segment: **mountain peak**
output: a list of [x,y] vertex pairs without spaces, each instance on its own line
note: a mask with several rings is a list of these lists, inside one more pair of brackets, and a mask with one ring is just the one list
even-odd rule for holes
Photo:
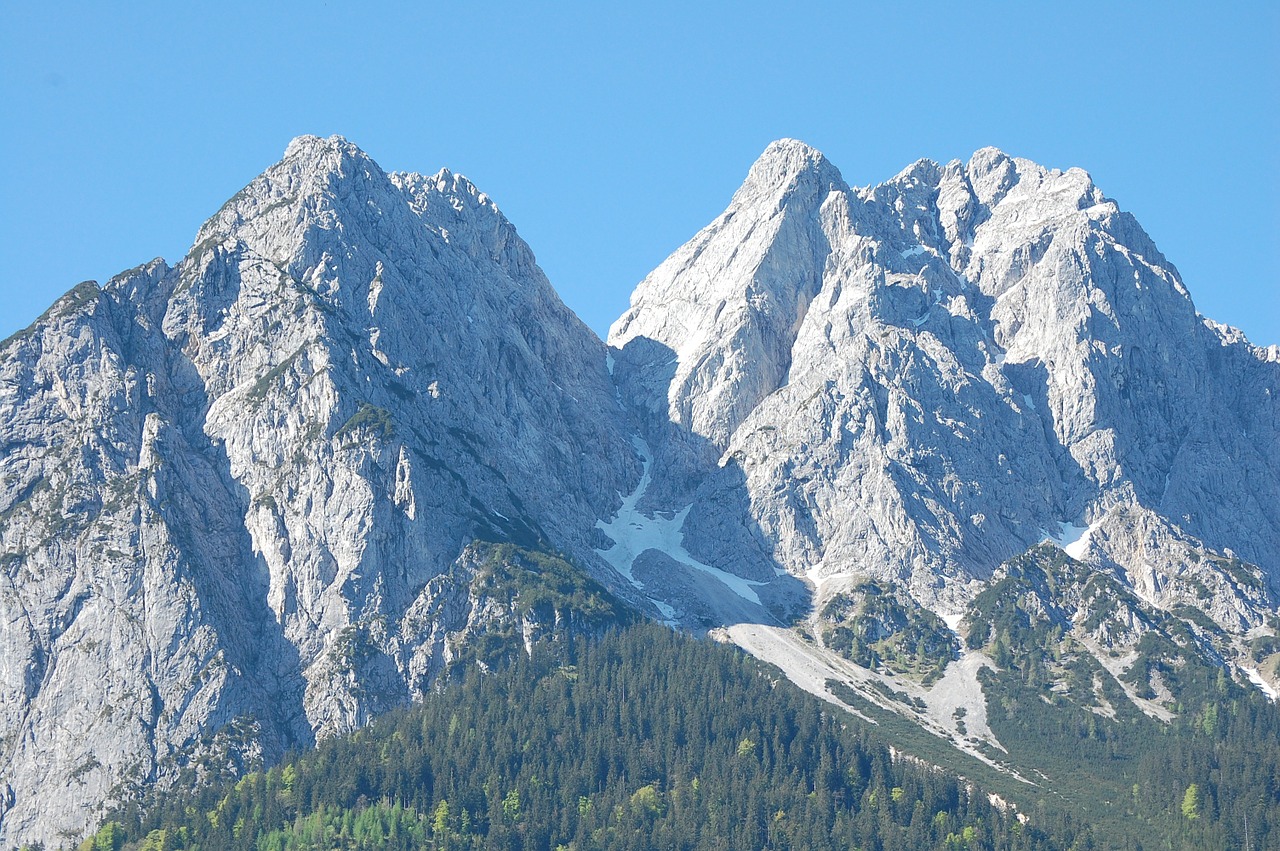
[[993,164],[1003,160],[1012,159],[1009,155],[999,148],[995,146],[985,146],[975,151],[970,159],[970,165],[971,169],[975,164]]
[[319,137],[311,135],[303,135],[294,138],[286,148],[283,158],[264,173],[264,177],[272,175],[285,176],[294,181],[301,180],[311,184],[316,189],[331,187],[335,179],[344,179],[354,177],[364,180],[381,176],[385,177],[384,172],[372,158],[357,145],[338,135]]
[[234,235],[263,256],[281,261],[296,251],[307,228],[315,222],[328,229],[339,219],[365,220],[370,203],[380,211],[395,206],[393,198],[399,195],[377,163],[359,147],[338,134],[325,138],[304,134],[292,139],[281,158],[248,184],[203,225],[196,237],[196,247]]
[[328,137],[321,137],[310,134],[303,134],[292,139],[284,151],[283,160],[289,160],[298,158],[313,159],[334,155],[355,158],[367,158],[366,154],[356,145],[340,135],[332,135]]
[[755,194],[782,191],[787,192],[802,184],[825,185],[832,188],[844,187],[844,181],[838,169],[817,149],[799,140],[784,138],[770,143],[752,166],[738,195],[745,193]]
[[818,159],[823,159],[824,155],[814,147],[800,140],[784,137],[771,142],[762,154],[760,159],[782,156],[782,157],[799,156]]
[[1064,171],[1044,166],[1032,160],[1011,156],[995,147],[985,147],[975,151],[966,168],[969,179],[980,202],[988,206],[998,204],[1018,186],[1017,198],[1035,198],[1039,202],[1053,198],[1059,206],[1069,210],[1082,209],[1105,202],[1106,198],[1094,183],[1090,174],[1081,168],[1071,167]]
[[384,174],[382,170],[372,158],[356,144],[339,135],[320,137],[312,135],[301,135],[293,139],[287,147],[281,160],[269,168],[263,175],[287,175],[293,180],[303,179],[318,188],[330,186],[335,178],[368,177]]

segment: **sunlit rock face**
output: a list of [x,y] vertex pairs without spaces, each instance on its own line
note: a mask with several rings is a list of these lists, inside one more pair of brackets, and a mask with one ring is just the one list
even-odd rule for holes
[[[1137,224],[1077,169],[1059,173],[987,148],[965,163],[918,162],[879,187],[851,188],[819,151],[787,139],[768,147],[724,212],[642,281],[605,345],[559,301],[528,248],[487,195],[457,174],[388,174],[345,139],[304,137],[201,227],[189,255],[172,267],[157,259],[101,286],[80,284],[0,351],[0,846],[76,840],[112,802],[187,769],[226,772],[356,726],[419,695],[487,638],[500,635],[530,653],[540,637],[587,627],[572,610],[527,607],[509,577],[549,571],[576,596],[576,570],[641,612],[699,632],[718,628],[804,683],[804,665],[846,639],[946,649],[961,665],[932,673],[929,710],[943,730],[959,704],[979,729],[982,654],[948,634],[1004,565],[1050,538],[1088,572],[1125,591],[1126,613],[1196,609],[1221,630],[1205,647],[1228,665],[1241,637],[1270,629],[1280,577],[1280,367],[1275,353],[1197,315],[1179,276]],[[840,664],[871,657],[849,645]]]
[[1188,556],[1208,552],[1260,566],[1263,577],[1241,582],[1214,573],[1204,605],[1225,628],[1257,627],[1274,608],[1274,588],[1280,579],[1280,369],[1274,355],[1198,315],[1178,274],[1137,224],[1076,168],[1060,173],[988,148],[944,166],[923,159],[879,187],[850,188],[823,155],[798,141],[780,141],[767,148],[726,210],[642,281],[608,337],[618,363],[615,374],[650,435],[657,469],[668,462],[677,484],[652,487],[672,504],[693,504],[685,526],[696,553],[747,552],[721,561],[754,566],[762,549],[773,564],[815,583],[856,574],[905,584],[916,600],[942,609],[958,607],[1001,562],[1047,538],[1077,543],[1082,558],[1121,575],[1155,604],[1169,603],[1187,571],[1215,571],[1218,561]]
[[159,260],[98,286],[83,284],[0,351],[0,535],[6,572],[0,596],[1,841],[57,841],[78,834],[118,784],[141,786],[198,757],[206,733],[235,728],[231,760],[278,754],[287,746],[351,728],[427,689],[450,651],[444,636],[463,641],[486,605],[468,592],[466,545],[473,540],[507,540],[586,554],[594,521],[639,472],[623,426],[602,343],[559,301],[524,242],[487,196],[457,174],[385,174],[367,155],[341,138],[304,137],[201,227],[190,255],[171,269]]

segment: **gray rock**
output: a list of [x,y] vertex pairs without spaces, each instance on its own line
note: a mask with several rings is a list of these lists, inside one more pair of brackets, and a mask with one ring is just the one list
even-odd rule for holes
[[[190,254],[173,268],[156,260],[107,283],[79,285],[0,351],[0,845],[75,841],[110,804],[187,770],[235,772],[414,700],[454,664],[483,664],[477,636],[501,636],[520,653],[590,624],[566,608],[521,609],[505,576],[571,569],[541,553],[561,553],[634,608],[687,628],[732,636],[801,679],[827,667],[802,664],[838,626],[951,643],[928,608],[954,625],[1002,565],[1051,537],[1089,572],[1056,599],[1040,595],[1026,604],[1069,620],[1102,612],[1085,588],[1120,587],[1124,605],[1080,641],[1124,650],[1163,612],[1197,611],[1197,651],[1214,664],[1243,664],[1243,638],[1274,629],[1280,571],[1280,355],[1198,315],[1178,274],[1137,224],[1077,169],[1058,172],[986,148],[966,163],[918,162],[882,186],[851,189],[823,155],[794,140],[770,145],[724,213],[644,280],[604,346],[557,298],[526,245],[488,197],[458,175],[387,174],[345,139],[304,137],[201,227]],[[915,690],[948,736],[956,704],[981,710],[980,655],[961,652],[963,669]],[[895,622],[876,625],[863,593],[880,588]]]
[[468,545],[475,540],[511,540],[591,556],[592,524],[639,472],[632,453],[600,450],[628,445],[602,343],[558,300],[522,239],[487,197],[459,175],[388,174],[344,139],[304,137],[202,226],[189,256],[172,269],[159,260],[98,286],[82,284],[0,351],[0,531],[5,571],[0,598],[0,773],[10,789],[0,824],[0,843],[74,840],[106,806],[139,785],[164,781],[207,733],[245,722],[256,731],[243,760],[352,728],[424,691],[451,658],[444,638],[459,642],[496,620],[467,590]]
[[[1185,552],[1233,553],[1261,569],[1266,582],[1209,607],[1229,630],[1257,627],[1273,612],[1280,578],[1280,416],[1276,357],[1197,315],[1179,275],[1136,223],[1076,168],[1061,173],[984,148],[966,164],[919,161],[882,186],[851,190],[821,154],[795,141],[782,141],[768,147],[725,212],[643,281],[608,337],[618,363],[615,374],[641,419],[658,462],[675,468],[678,484],[664,489],[659,472],[650,490],[667,498],[655,510],[692,502],[685,543],[693,553],[736,552],[721,562],[755,565],[762,541],[773,563],[814,584],[856,575],[904,583],[924,605],[951,611],[973,595],[998,564],[1070,526],[1088,527],[1113,515],[1158,517],[1160,543],[1118,533],[1097,536],[1093,562],[1137,574],[1196,572]],[[1135,583],[1150,602],[1169,603],[1149,583]]]

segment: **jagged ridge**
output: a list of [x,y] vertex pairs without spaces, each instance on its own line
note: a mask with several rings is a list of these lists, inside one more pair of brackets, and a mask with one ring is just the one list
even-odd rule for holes
[[986,722],[981,677],[997,649],[946,634],[1009,574],[998,567],[1050,538],[1072,556],[1082,577],[1061,587],[1117,588],[1132,622],[1183,622],[1197,664],[1234,665],[1267,683],[1280,573],[1280,370],[1275,353],[1197,315],[1179,275],[1135,222],[1076,168],[1062,173],[985,148],[965,163],[918,162],[882,186],[853,189],[818,151],[790,139],[769,146],[725,211],[642,282],[604,347],[556,297],[527,246],[489,198],[457,174],[387,174],[345,139],[304,137],[201,227],[189,256],[172,268],[157,260],[98,286],[79,285],[29,329],[0,345],[0,538],[3,560],[0,841],[57,840],[82,833],[98,805],[215,756],[237,765],[355,726],[427,689],[440,671],[495,636],[530,646],[545,630],[591,628],[592,617],[513,605],[509,582],[492,582],[494,552],[510,574],[582,570],[636,608],[699,632],[715,628],[835,703],[823,671],[990,763],[1001,744]]

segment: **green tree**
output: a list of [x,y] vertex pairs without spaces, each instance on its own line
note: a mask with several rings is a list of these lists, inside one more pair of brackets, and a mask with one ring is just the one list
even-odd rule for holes
[[1181,807],[1181,811],[1184,817],[1190,820],[1194,820],[1200,818],[1199,807],[1199,788],[1197,784],[1191,783],[1187,788],[1183,797]]
[[503,814],[509,819],[513,821],[519,820],[521,813],[521,800],[518,788],[513,788],[505,797],[502,804]]
[[122,825],[114,821],[107,821],[93,836],[86,839],[79,845],[79,851],[120,851],[127,837]]
[[448,832],[449,808],[447,801],[442,800],[436,807],[433,814],[432,830],[434,835],[439,836],[444,836]]

